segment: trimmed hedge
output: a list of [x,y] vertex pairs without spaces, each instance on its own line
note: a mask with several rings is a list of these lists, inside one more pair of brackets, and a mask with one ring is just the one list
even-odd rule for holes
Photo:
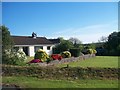
[[76,48],[73,48],[69,50],[71,54],[71,56],[78,57],[79,57],[81,52],[80,53],[80,49]]
[[18,66],[2,65],[2,75],[5,76],[11,76],[13,75],[18,76],[16,75],[21,76],[21,75],[30,76],[34,76],[40,78],[58,79],[79,79],[83,78],[81,79],[92,78],[97,78],[101,79],[106,78],[111,79],[115,78],[113,79],[118,79],[118,72],[120,71],[120,67],[119,69],[117,68],[89,68],[73,67],[63,67],[65,68],[52,67],[48,66],[50,67],[42,67],[38,66],[40,67],[30,66],[32,67],[28,66],[23,66],[25,67]]

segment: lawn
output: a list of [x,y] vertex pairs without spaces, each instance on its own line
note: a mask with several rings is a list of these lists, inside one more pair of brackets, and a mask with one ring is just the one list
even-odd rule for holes
[[[95,67],[108,68],[118,68],[118,56],[98,56],[84,60],[79,60],[75,62],[70,62],[69,65],[71,67]],[[67,66],[68,63],[64,63],[66,64],[58,64],[55,66],[59,67],[63,67]]]
[[118,80],[96,80],[98,79],[93,80],[89,79],[73,80],[72,81],[66,80],[51,80],[39,79],[35,77],[27,77],[23,76],[19,77],[15,76],[11,76],[7,77],[9,76],[4,76],[3,79],[3,83],[15,84],[23,88],[27,88],[25,87],[30,88],[117,88],[118,86]]

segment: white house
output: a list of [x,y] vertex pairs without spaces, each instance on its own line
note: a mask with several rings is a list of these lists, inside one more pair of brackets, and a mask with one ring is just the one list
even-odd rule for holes
[[35,52],[39,49],[41,48],[42,49],[45,51],[46,51],[47,54],[51,55],[53,53],[52,49],[55,45],[60,43],[60,40],[58,39],[48,39],[44,37],[36,37],[38,36],[34,33],[33,32],[32,36],[12,36],[14,43],[15,44],[14,49],[23,51],[27,54],[26,55],[30,56],[34,56]]

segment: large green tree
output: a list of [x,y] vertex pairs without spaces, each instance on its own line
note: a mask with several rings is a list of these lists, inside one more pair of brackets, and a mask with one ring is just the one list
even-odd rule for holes
[[60,38],[60,44],[55,47],[55,49],[53,49],[53,52],[56,53],[60,53],[64,51],[68,51],[69,49],[74,47],[73,43],[68,40],[66,40],[62,38]]
[[112,33],[108,36],[108,40],[105,45],[110,55],[120,55],[120,32],[114,32]]
[[11,49],[13,45],[13,41],[11,37],[10,32],[6,26],[0,26],[0,28],[2,31],[2,48],[3,50],[7,49]]
[[10,50],[12,49],[13,45],[13,41],[11,37],[10,32],[7,27],[3,25],[4,26],[0,26],[0,30],[2,31],[2,62],[5,63],[7,62],[9,58],[8,57],[5,52],[5,51]]

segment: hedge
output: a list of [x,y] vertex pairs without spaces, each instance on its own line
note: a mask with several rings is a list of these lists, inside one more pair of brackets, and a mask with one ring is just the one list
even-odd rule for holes
[[76,48],[73,48],[69,50],[71,54],[71,56],[78,57],[79,57],[81,52],[80,53],[80,49]]
[[23,66],[25,67],[18,66],[2,65],[2,75],[5,76],[11,76],[13,75],[18,76],[16,75],[21,76],[21,75],[28,76],[34,76],[40,78],[58,79],[79,79],[83,78],[81,79],[90,78],[110,78],[114,79],[113,78],[117,79],[118,77],[118,72],[120,71],[120,67],[119,69],[117,68],[95,68],[87,67],[89,68],[75,67],[65,67],[61,68],[49,66],[50,67],[42,67],[38,66],[40,67],[32,66]]

